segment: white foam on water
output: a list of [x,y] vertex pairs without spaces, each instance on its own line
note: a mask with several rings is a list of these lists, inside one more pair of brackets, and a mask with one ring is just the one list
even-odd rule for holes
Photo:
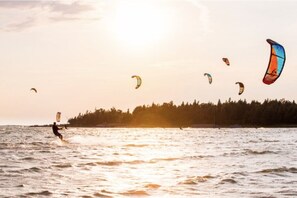
[[68,142],[73,144],[90,145],[102,145],[102,139],[99,138],[101,137],[92,136],[88,136],[77,135],[73,136],[64,140],[68,141]]
[[65,142],[62,141],[58,138],[57,138],[51,142],[51,144],[55,144],[56,145],[61,146],[65,145]]

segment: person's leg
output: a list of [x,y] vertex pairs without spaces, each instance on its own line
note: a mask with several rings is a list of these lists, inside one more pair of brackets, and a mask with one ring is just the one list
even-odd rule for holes
[[59,138],[62,140],[63,140],[63,136],[59,133],[58,134]]
[[63,137],[59,132],[58,132],[53,133],[60,138],[62,141]]

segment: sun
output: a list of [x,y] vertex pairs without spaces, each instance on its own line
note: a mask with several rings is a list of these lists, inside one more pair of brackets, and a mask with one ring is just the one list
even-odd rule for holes
[[165,34],[166,25],[165,20],[165,15],[162,11],[161,8],[154,4],[140,1],[139,2],[133,1],[127,3],[127,1],[124,3],[122,2],[118,4],[115,10],[115,14],[114,29],[115,34],[118,40],[123,43],[132,46],[143,46],[148,45],[152,43],[160,41]]

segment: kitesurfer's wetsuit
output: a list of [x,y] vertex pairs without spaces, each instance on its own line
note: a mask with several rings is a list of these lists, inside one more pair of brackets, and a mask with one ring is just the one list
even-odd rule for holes
[[55,122],[52,127],[53,133],[57,136],[62,140],[63,138],[63,136],[57,131],[61,129],[59,128],[58,127]]

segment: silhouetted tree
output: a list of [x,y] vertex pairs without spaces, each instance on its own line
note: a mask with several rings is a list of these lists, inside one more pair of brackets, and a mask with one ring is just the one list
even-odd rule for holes
[[94,112],[88,111],[84,114],[80,113],[75,117],[68,120],[71,126],[116,126],[151,127],[188,127],[200,125],[221,126],[239,125],[246,126],[262,126],[297,125],[297,106],[294,100],[293,102],[282,100],[280,101],[267,99],[262,103],[253,100],[248,104],[246,100],[232,101],[230,97],[228,100],[223,103],[219,100],[216,105],[212,103],[200,103],[195,100],[191,104],[183,102],[179,105],[175,105],[172,101],[161,105],[157,104],[137,106],[130,114],[129,108],[126,112],[112,108],[108,110],[100,109],[95,108]]

